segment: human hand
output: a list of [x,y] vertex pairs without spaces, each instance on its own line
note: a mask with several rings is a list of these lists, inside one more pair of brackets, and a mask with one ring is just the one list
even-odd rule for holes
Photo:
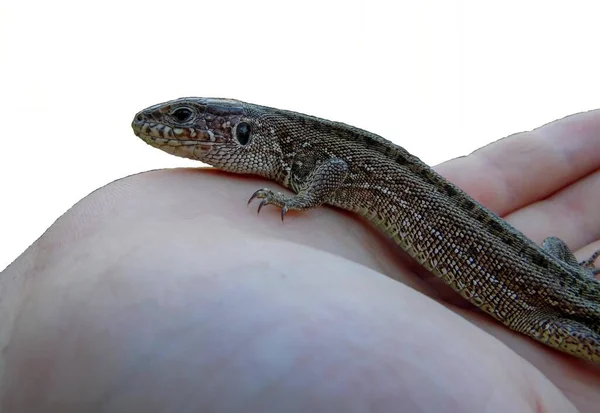
[[[0,340],[3,350],[0,410],[5,411],[195,411],[457,411],[575,411],[561,392],[582,412],[597,409],[600,380],[597,367],[562,354],[515,333],[457,299],[438,283],[425,281],[414,273],[422,273],[385,237],[351,214],[329,208],[288,214],[282,226],[277,209],[265,208],[257,218],[253,208],[243,208],[250,193],[266,185],[264,181],[208,170],[176,170],[145,173],[118,181],[91,194],[70,210],[0,276]],[[441,165],[437,170],[537,241],[549,235],[561,236],[583,259],[596,248],[600,222],[594,211],[598,183],[600,111],[570,117],[530,133],[510,137],[468,156]]]

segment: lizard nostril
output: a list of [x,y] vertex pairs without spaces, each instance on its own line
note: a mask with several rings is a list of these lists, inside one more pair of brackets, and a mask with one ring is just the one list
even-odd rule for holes
[[142,114],[140,113],[138,113],[137,117],[136,115],[136,120],[139,121],[143,121],[144,118]]

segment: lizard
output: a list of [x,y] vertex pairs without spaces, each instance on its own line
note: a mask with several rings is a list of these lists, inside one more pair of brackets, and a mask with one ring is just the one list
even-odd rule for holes
[[418,263],[440,278],[464,298],[511,329],[577,358],[600,363],[600,282],[595,277],[600,271],[594,264],[600,250],[580,263],[565,243],[557,237],[548,237],[539,246],[496,214],[476,201],[405,149],[378,135],[349,125],[291,111],[262,106],[231,99],[186,97],[150,106],[135,115],[132,125],[135,134],[148,144],[171,154],[197,160],[228,172],[255,175],[271,180],[296,193],[292,197],[266,188],[259,189],[247,200],[261,199],[258,211],[267,204],[281,208],[281,220],[289,210],[301,211],[319,207],[326,204],[356,213],[381,230]]

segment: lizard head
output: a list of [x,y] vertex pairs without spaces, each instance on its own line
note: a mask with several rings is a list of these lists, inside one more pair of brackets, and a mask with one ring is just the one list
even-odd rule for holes
[[277,173],[281,158],[281,150],[272,128],[265,127],[265,122],[260,120],[260,111],[253,105],[230,99],[204,98],[190,98],[178,99],[155,105],[141,111],[135,115],[132,125],[135,134],[150,145],[177,156],[198,160],[226,171],[256,174],[270,178]]

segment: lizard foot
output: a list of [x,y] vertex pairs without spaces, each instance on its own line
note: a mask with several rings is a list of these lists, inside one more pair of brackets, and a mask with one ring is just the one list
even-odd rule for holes
[[595,275],[600,274],[600,268],[595,267],[595,261],[600,255],[600,250],[597,250],[586,260],[579,263],[582,267],[587,268]]
[[257,214],[261,212],[262,207],[268,205],[274,205],[281,208],[281,219],[283,223],[285,214],[291,209],[301,209],[294,206],[295,197],[286,197],[283,193],[279,192],[275,193],[271,190],[267,188],[263,188],[258,190],[252,195],[248,201],[249,205],[253,200],[257,198],[262,200],[257,209]]

